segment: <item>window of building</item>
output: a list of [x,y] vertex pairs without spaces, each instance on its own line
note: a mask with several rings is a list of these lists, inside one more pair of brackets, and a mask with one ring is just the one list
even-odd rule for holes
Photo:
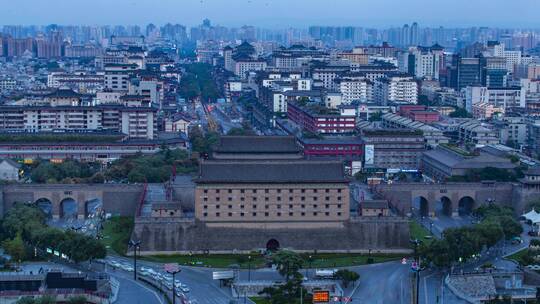
[[232,197],[228,197],[228,200],[229,202],[232,201]]
[[318,206],[319,205],[315,204],[314,203],[313,208],[318,208]]
[[228,193],[232,193],[232,190],[230,189],[229,188]]
[[305,197],[303,195],[301,198],[301,201],[305,201]]
[[305,212],[301,212],[301,216],[305,216]]
[[240,198],[241,201],[245,201],[245,198],[243,197]]
[[208,198],[206,197],[203,199],[206,203],[208,200]]
[[215,192],[216,193],[220,193],[220,189],[216,189]]
[[289,189],[289,193],[293,193],[293,189]]
[[337,199],[338,201],[342,201],[340,200],[342,199],[341,196],[338,196]]
[[325,199],[327,201],[331,200],[330,199],[330,197],[326,196]]
[[340,210],[342,206],[343,205],[339,204],[337,206]]
[[313,197],[313,200],[316,201],[319,199],[317,197]]
[[301,189],[301,193],[305,193],[305,189]]
[[325,216],[329,216],[331,214],[329,212],[325,212]]
[[255,213],[254,211],[252,214],[253,217],[256,217],[257,215],[256,211]]
[[208,209],[208,206],[206,205],[203,206],[204,209]]
[[277,206],[278,209],[281,209],[281,205],[279,203]]
[[281,216],[281,212],[277,212],[277,216],[280,217]]
[[277,197],[277,201],[281,201],[281,197]]
[[317,216],[318,214],[318,212],[313,212],[313,216]]
[[216,207],[216,209],[220,209],[220,205],[216,205],[215,209]]
[[216,217],[220,217],[220,213],[218,212],[216,212]]
[[265,201],[269,201],[269,197],[265,197]]
[[215,197],[216,201],[220,201],[220,197],[216,197],[216,199]]
[[257,197],[253,197],[253,201],[257,201]]
[[343,214],[341,212],[337,212],[337,216],[341,216]]
[[243,216],[245,215],[244,212],[241,212],[240,215],[241,217],[245,217]]
[[265,217],[268,217],[269,215],[269,213],[267,212],[265,212]]
[[232,209],[232,205],[228,205],[228,208],[231,209]]
[[229,212],[228,215],[230,217],[234,214],[231,212]]
[[281,193],[281,189],[277,189],[277,193]]
[[269,193],[269,189],[265,189],[265,193]]
[[305,208],[305,204],[303,204],[302,203],[301,208]]
[[291,205],[290,203],[289,208],[292,209],[293,207],[292,203]]
[[204,189],[204,191],[203,191],[205,194],[208,193],[208,189]]
[[328,193],[331,191],[329,189],[325,189],[325,192]]
[[265,209],[269,209],[269,205],[265,205]]
[[315,189],[314,188],[313,193],[317,193],[317,189]]
[[337,189],[337,192],[340,193],[343,191],[341,189]]
[[207,217],[208,213],[206,212],[204,212],[203,215],[205,217]]
[[257,191],[258,190],[254,189],[253,188],[252,193],[257,193]]
[[325,204],[325,208],[327,209],[331,206],[329,204]]
[[246,190],[242,189],[240,191],[242,194],[246,192],[244,191]]

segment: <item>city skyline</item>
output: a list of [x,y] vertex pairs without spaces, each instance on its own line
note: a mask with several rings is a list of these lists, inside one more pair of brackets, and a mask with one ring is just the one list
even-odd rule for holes
[[[312,25],[326,25],[333,26],[344,25],[382,28],[398,26],[416,21],[422,26],[432,27],[443,26],[459,27],[480,26],[492,26],[512,28],[540,28],[540,22],[534,13],[540,9],[540,2],[532,0],[516,0],[511,7],[523,8],[519,16],[509,9],[507,2],[482,0],[473,1],[457,0],[450,5],[435,4],[424,0],[412,0],[404,4],[394,0],[366,1],[340,0],[330,6],[326,2],[301,0],[290,2],[283,0],[236,0],[227,2],[216,0],[187,0],[183,1],[169,0],[152,1],[146,0],[118,0],[113,3],[104,0],[90,1],[77,1],[57,0],[46,2],[34,0],[23,0],[16,2],[3,4],[3,9],[0,15],[3,24],[28,25],[32,24],[41,25],[49,24],[100,25],[132,24],[136,25],[175,23],[191,26],[197,25],[205,18],[209,18],[213,23],[225,26],[234,26],[251,25],[270,28],[305,27]],[[71,14],[64,14],[67,10]]]

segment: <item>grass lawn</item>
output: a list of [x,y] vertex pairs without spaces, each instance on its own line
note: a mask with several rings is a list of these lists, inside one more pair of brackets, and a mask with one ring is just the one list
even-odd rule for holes
[[182,265],[187,265],[202,266],[220,268],[227,268],[231,265],[235,264],[240,266],[242,268],[247,268],[251,266],[253,268],[260,268],[265,265],[265,261],[263,257],[257,254],[251,255],[251,262],[249,262],[248,255],[220,254],[212,255],[183,255],[175,254],[173,255],[162,255],[144,256],[140,258],[148,261],[164,263],[178,263]]
[[427,243],[431,242],[431,239],[425,237],[428,236],[432,238],[433,238],[433,235],[424,227],[415,221],[410,221],[409,223],[410,233],[411,239],[416,239],[420,240],[425,243]]
[[120,255],[125,255],[130,237],[134,226],[134,222],[132,217],[112,217],[103,224],[103,230],[102,232],[103,236],[102,241],[108,250],[111,250]]
[[258,297],[250,297],[249,299],[252,301],[256,304],[270,304],[270,301],[264,298]]
[[522,257],[527,255],[528,248],[525,248],[507,257],[507,259],[517,261],[515,262],[520,263]]
[[[364,254],[355,254],[352,253],[348,254],[320,254],[312,255],[312,263],[307,262],[306,266],[313,268],[343,267],[368,264],[368,260],[370,257],[373,259],[373,263],[380,263],[395,260],[401,259],[404,255],[388,254],[378,254],[372,253],[371,256]],[[309,260],[309,257],[304,259]],[[304,256],[308,255],[309,254],[304,254]]]
[[[264,267],[266,262],[264,256],[257,254],[251,255],[251,263],[248,263],[248,255],[243,255],[224,254],[220,255],[163,255],[145,256],[140,258],[148,261],[164,263],[178,263],[184,265],[189,265],[222,268],[227,268],[231,265],[235,264],[245,269],[251,266],[251,268],[259,268]],[[369,256],[365,254],[313,254],[311,263],[308,262],[310,255],[305,253],[301,256],[306,260],[304,267],[319,268],[342,267],[367,264]],[[404,255],[386,255],[373,253],[371,256],[373,263],[378,263],[401,259]]]
[[[270,304],[271,302],[265,298],[259,297],[249,297],[250,300],[257,304]],[[292,301],[289,298],[289,303],[292,304],[298,304],[302,303],[299,298]],[[307,302],[305,298],[303,302],[304,303],[311,303],[311,301]],[[243,303],[241,299],[238,303]]]

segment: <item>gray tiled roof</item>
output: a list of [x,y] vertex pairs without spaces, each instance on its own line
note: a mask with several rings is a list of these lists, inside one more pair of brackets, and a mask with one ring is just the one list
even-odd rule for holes
[[219,145],[215,150],[216,152],[227,153],[300,153],[300,148],[297,144],[295,138],[292,136],[221,136]]
[[206,161],[201,164],[199,177],[195,181],[198,183],[331,183],[335,182],[337,183],[348,182],[345,176],[342,163],[331,161],[310,161],[300,160],[298,161],[246,161],[240,162],[236,161]]

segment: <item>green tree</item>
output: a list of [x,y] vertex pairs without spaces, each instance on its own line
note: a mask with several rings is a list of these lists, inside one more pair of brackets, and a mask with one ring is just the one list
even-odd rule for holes
[[18,233],[14,239],[4,241],[3,246],[5,250],[16,262],[20,262],[24,260],[26,251],[24,243],[22,237],[20,233]]
[[56,299],[52,296],[43,296],[36,300],[36,304],[54,304],[56,303]]
[[292,251],[284,250],[280,250],[274,255],[272,259],[273,263],[277,266],[277,269],[280,274],[286,278],[286,281],[290,281],[288,280],[300,271],[304,262],[300,255]]
[[450,113],[449,117],[460,118],[472,118],[472,116],[466,109],[462,108],[456,108],[454,112]]
[[45,225],[45,216],[43,212],[37,208],[20,203],[16,203],[7,213],[2,223],[2,227],[8,238],[14,238],[19,233],[21,233],[24,239],[29,239],[33,232],[37,231]]
[[349,269],[339,269],[335,274],[335,278],[341,281],[344,287],[347,288],[350,283],[353,283],[360,279],[360,275],[356,272],[348,270]]
[[69,299],[67,303],[68,304],[86,304],[87,302],[87,301],[86,297],[82,296],[75,296],[70,298]]
[[369,115],[369,120],[370,122],[381,121],[382,119],[383,113],[380,111],[379,111],[375,113],[370,116]]
[[36,302],[33,298],[29,297],[24,297],[20,299],[15,303],[18,304],[35,304]]
[[512,217],[510,216],[502,216],[498,218],[498,219],[503,230],[505,235],[506,239],[511,239],[511,238],[520,236],[523,231],[521,224]]
[[490,247],[496,244],[499,240],[503,238],[503,229],[500,223],[490,218],[490,220],[486,220],[476,225],[478,232],[483,239],[483,243]]

